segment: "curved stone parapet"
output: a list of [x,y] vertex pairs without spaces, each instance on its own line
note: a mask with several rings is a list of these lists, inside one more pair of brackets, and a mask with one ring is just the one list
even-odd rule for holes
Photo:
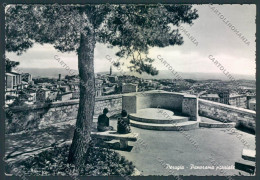
[[169,92],[165,91],[157,90],[152,91],[140,92],[134,93],[124,94],[122,98],[122,109],[125,109],[129,114],[132,113],[137,113],[138,111],[139,110],[147,108],[160,108],[179,112],[189,117],[189,121],[190,120],[198,121],[198,102],[196,96],[182,93]]
[[194,121],[189,121],[180,123],[172,124],[166,124],[148,123],[141,122],[130,120],[131,126],[143,129],[153,130],[162,131],[186,131],[199,128],[199,123]]

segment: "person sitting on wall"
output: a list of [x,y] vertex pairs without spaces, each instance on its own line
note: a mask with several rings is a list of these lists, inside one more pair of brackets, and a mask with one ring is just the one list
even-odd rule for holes
[[127,116],[128,115],[126,110],[122,110],[121,115],[123,117],[118,118],[117,131],[120,134],[126,134],[131,133],[130,122],[130,121]]
[[103,110],[103,114],[101,115],[99,115],[98,120],[97,126],[97,130],[101,132],[112,130],[113,130],[113,127],[111,126],[109,126],[109,118],[107,117],[107,113],[109,112],[107,108],[104,108]]

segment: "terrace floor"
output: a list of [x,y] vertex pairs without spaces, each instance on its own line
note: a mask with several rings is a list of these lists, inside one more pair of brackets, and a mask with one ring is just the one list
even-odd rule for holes
[[[212,170],[206,169],[190,169],[191,165],[200,166],[212,166],[217,164],[220,166],[229,166],[234,165],[235,161],[240,160],[243,147],[244,148],[255,149],[255,135],[250,134],[239,130],[231,131],[225,128],[201,128],[193,130],[180,132],[181,131],[158,131],[148,130],[131,127],[133,132],[139,133],[138,142],[128,142],[132,149],[128,151],[116,150],[117,151],[135,164],[136,168],[140,171],[142,175],[203,175],[217,175],[221,176],[228,175],[249,175],[249,174],[234,169],[221,171],[216,169]],[[73,135],[75,121],[71,121],[66,123],[60,123],[44,129],[34,131],[30,133],[19,133],[6,135],[6,155],[9,162],[17,161],[33,155],[42,151],[54,144],[58,144],[71,140]],[[162,162],[171,166],[184,166],[184,169],[170,171],[173,169],[166,168],[161,165]],[[111,118],[110,124],[116,128],[117,120]],[[250,147],[245,147],[243,141],[248,143]],[[194,145],[194,141],[198,146],[197,150]],[[159,158],[161,162],[157,160]],[[241,134],[239,138],[237,137]]]

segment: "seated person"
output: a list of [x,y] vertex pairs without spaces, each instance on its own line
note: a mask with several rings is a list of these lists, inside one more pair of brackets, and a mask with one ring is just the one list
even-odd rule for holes
[[131,133],[130,122],[130,121],[127,116],[128,115],[126,111],[124,110],[122,110],[121,115],[123,117],[118,118],[117,132],[120,134],[124,134]]
[[109,112],[107,108],[104,108],[103,113],[102,115],[99,115],[98,120],[97,126],[97,130],[101,132],[112,130],[113,130],[113,127],[111,126],[109,126],[109,118],[107,117],[107,113]]

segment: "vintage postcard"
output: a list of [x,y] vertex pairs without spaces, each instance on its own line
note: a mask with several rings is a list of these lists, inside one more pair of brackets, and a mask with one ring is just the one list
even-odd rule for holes
[[78,179],[82,176],[119,176],[129,180],[135,176],[175,176],[177,180],[187,176],[221,176],[230,180],[235,176],[256,176],[256,12],[257,8],[255,4],[142,4],[38,4],[19,4],[3,3],[5,23],[4,83],[5,101],[2,110],[5,115],[5,152],[3,156],[5,176],[15,176],[26,179],[32,176],[69,176],[74,179]]

